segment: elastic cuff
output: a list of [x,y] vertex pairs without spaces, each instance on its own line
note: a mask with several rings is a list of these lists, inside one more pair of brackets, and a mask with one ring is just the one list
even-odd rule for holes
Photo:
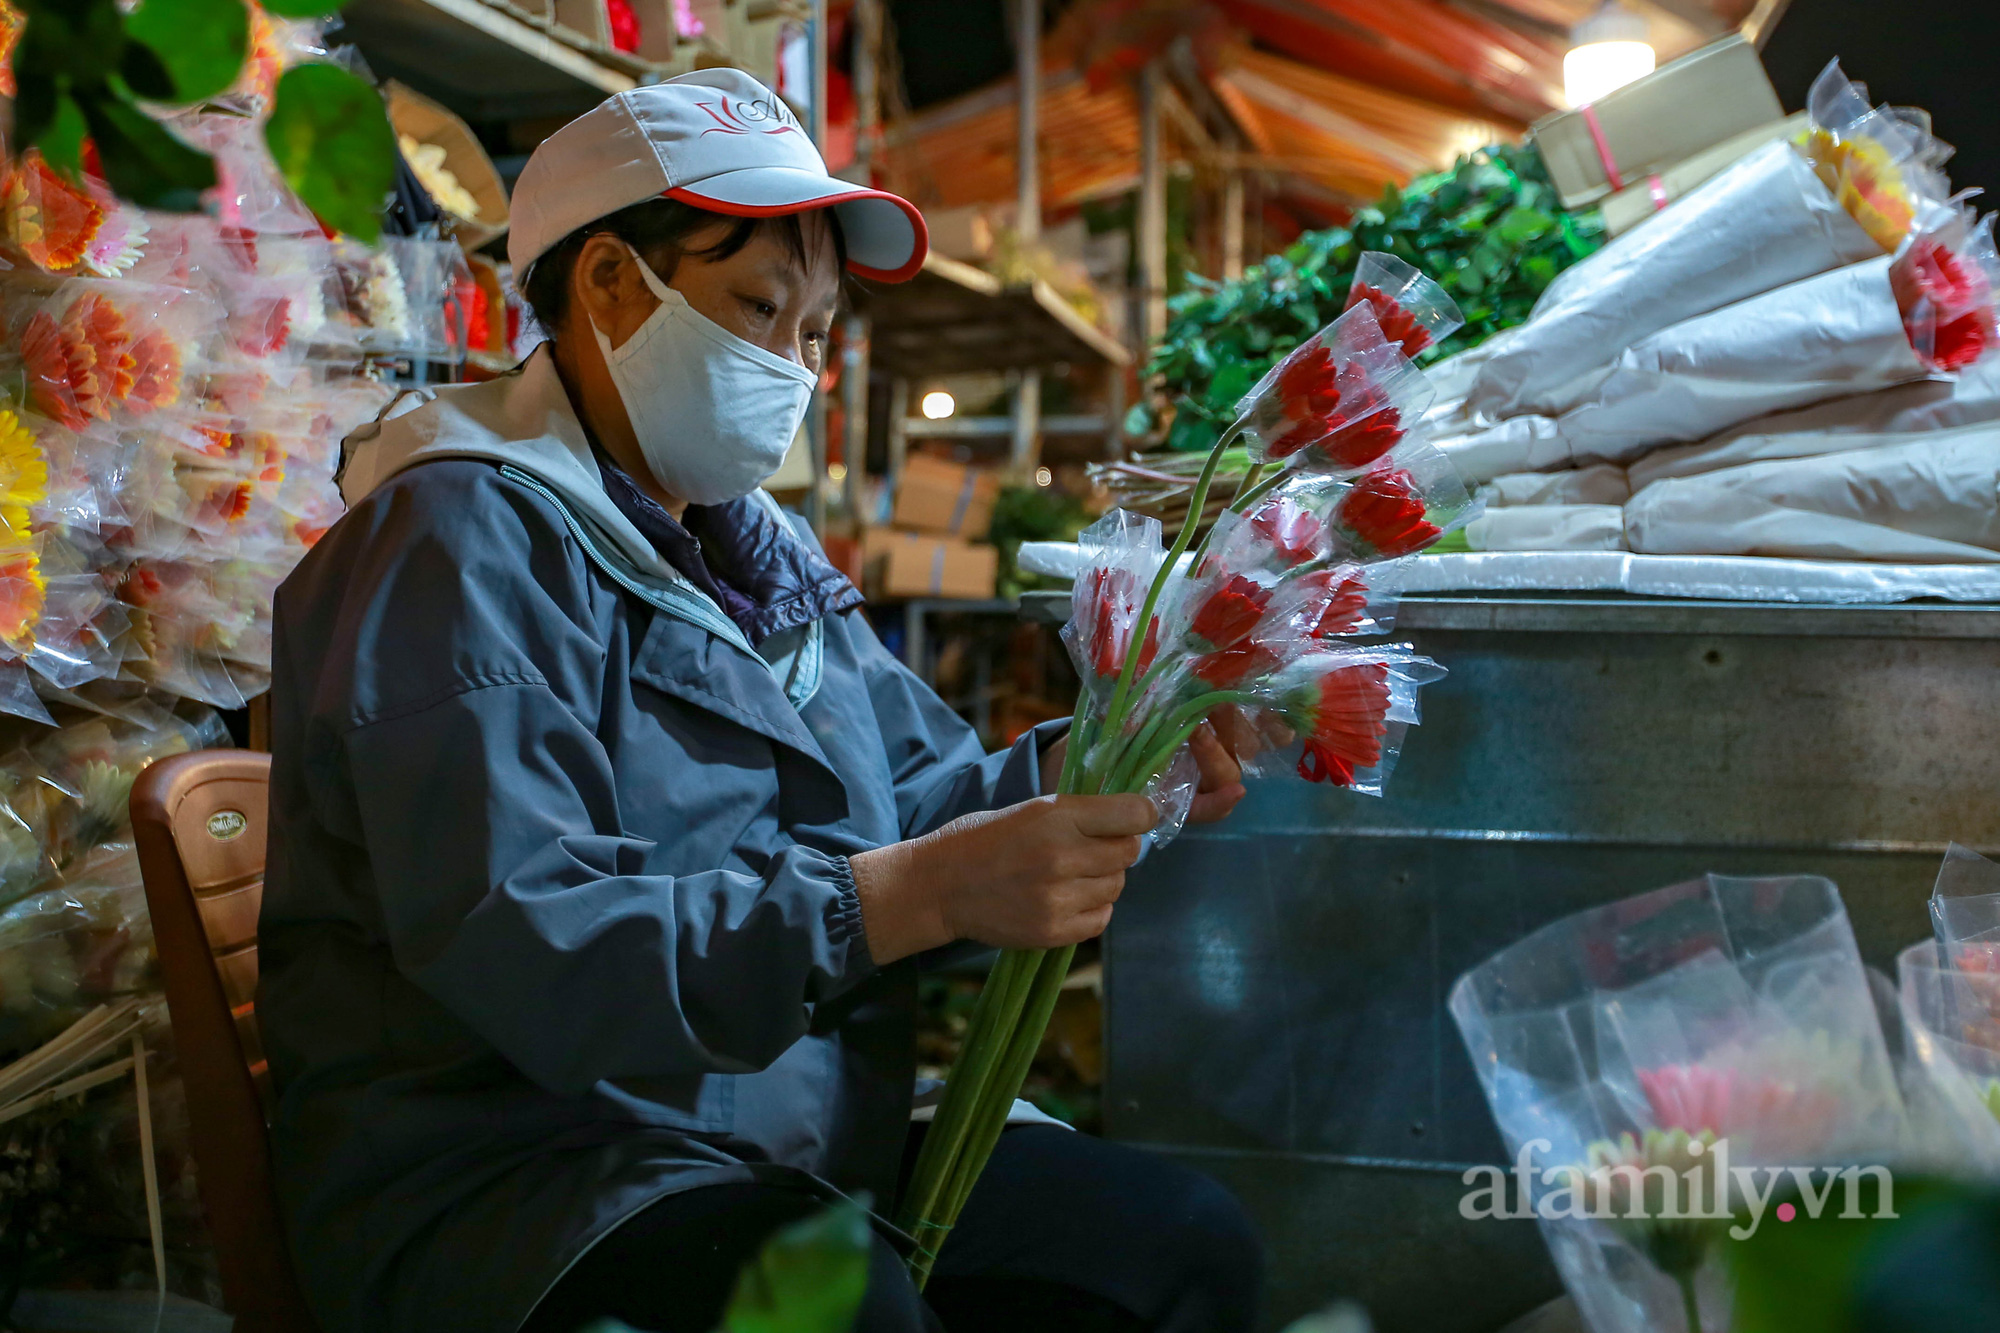
[[855,979],[875,970],[872,954],[868,946],[862,909],[850,861],[846,856],[830,858],[829,872],[839,894],[827,914],[827,932],[830,942],[846,950],[846,977]]

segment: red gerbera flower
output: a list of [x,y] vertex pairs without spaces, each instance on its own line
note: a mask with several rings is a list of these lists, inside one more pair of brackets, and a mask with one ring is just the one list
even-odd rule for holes
[[1315,640],[1338,636],[1356,629],[1363,621],[1368,605],[1368,588],[1363,581],[1342,570],[1324,570],[1307,575],[1299,581],[1308,591],[1308,607],[1315,613],[1311,624],[1305,627],[1306,635]]
[[1413,358],[1431,344],[1430,332],[1394,298],[1375,287],[1357,282],[1351,290],[1345,309],[1349,309],[1365,300],[1372,309],[1385,336],[1389,341],[1400,344],[1405,355]]
[[1195,658],[1191,665],[1192,673],[1215,689],[1232,689],[1252,678],[1266,674],[1279,664],[1279,654],[1257,639],[1246,639],[1232,647]]
[[[1092,672],[1101,679],[1120,674],[1132,638],[1132,628],[1143,596],[1136,574],[1128,568],[1100,567],[1090,571],[1086,597],[1090,599],[1087,650]],[[1148,627],[1136,669],[1141,672],[1149,668],[1158,649],[1158,624],[1156,619]]]
[[1190,626],[1191,634],[1215,652],[1237,645],[1255,629],[1269,603],[1271,592],[1246,576],[1238,574],[1231,576],[1227,582],[1211,591],[1194,613]]
[[1302,706],[1294,712],[1293,722],[1305,736],[1305,748],[1297,770],[1307,781],[1328,781],[1340,785],[1352,785],[1357,771],[1377,767],[1382,759],[1381,742],[1386,732],[1390,697],[1387,667],[1380,663],[1363,663],[1331,669],[1319,678],[1310,689]]
[[1932,360],[1939,369],[1950,371],[1959,370],[1974,363],[1985,353],[1993,338],[1993,312],[1982,308],[1938,324],[1934,330]]
[[1288,568],[1316,555],[1324,525],[1317,515],[1299,505],[1288,496],[1281,495],[1260,506],[1249,518],[1250,528],[1268,544],[1269,548]]
[[1359,479],[1337,507],[1336,520],[1382,558],[1392,558],[1424,549],[1441,537],[1441,530],[1426,519],[1426,506],[1409,473],[1399,468],[1372,472]]

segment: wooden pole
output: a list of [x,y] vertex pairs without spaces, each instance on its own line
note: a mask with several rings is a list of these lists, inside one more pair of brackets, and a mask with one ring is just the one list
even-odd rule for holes
[[1157,60],[1144,67],[1140,90],[1141,148],[1141,176],[1138,217],[1141,300],[1141,354],[1163,334],[1165,326],[1166,212],[1166,181],[1161,129],[1164,71]]
[[[1017,188],[1016,233],[1023,252],[1028,253],[1039,241],[1041,214],[1039,182],[1038,135],[1041,0],[1014,0],[1016,39],[1018,102],[1017,107]],[[1012,432],[1010,463],[1015,479],[1024,485],[1031,481],[1039,464],[1041,437],[1041,369],[1023,368],[1014,385],[1011,402]]]

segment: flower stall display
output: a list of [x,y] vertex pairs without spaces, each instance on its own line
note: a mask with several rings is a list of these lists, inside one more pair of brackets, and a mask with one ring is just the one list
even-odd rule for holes
[[1716,1245],[1771,1169],[1834,1167],[1881,1161],[1905,1146],[1906,1114],[1848,918],[1834,884],[1819,877],[1736,879],[1712,876],[1565,917],[1509,947],[1456,981],[1449,1002],[1510,1155],[1531,1163],[1523,1203],[1537,1218],[1563,1279],[1593,1333],[1728,1328],[1729,1282]]
[[[0,163],[0,1023],[0,1066],[34,1051],[103,1006],[135,1002],[158,1008],[152,936],[126,809],[133,779],[154,758],[230,741],[213,708],[240,708],[267,683],[274,588],[343,510],[333,480],[341,437],[379,411],[392,392],[370,375],[367,353],[449,350],[450,325],[435,291],[454,273],[438,242],[413,241],[387,264],[376,306],[401,306],[401,337],[349,278],[358,261],[287,189],[262,135],[277,78],[289,62],[324,53],[318,24],[277,20],[252,8],[252,55],[235,88],[170,117],[172,133],[214,155],[218,182],[199,213],[148,212],[113,197],[88,139],[74,174],[29,151]],[[138,1112],[104,1097],[54,1108],[102,1131],[121,1133]],[[169,1063],[155,1062],[154,1107],[178,1095]],[[406,270],[431,285],[412,295]]]
[[[1156,844],[1177,829],[1192,787],[1180,757],[1192,734],[1217,708],[1236,706],[1296,748],[1285,760],[1304,779],[1379,795],[1408,727],[1419,721],[1418,691],[1444,671],[1404,645],[1361,645],[1355,641],[1392,625],[1396,561],[1433,543],[1471,513],[1471,500],[1442,455],[1425,443],[1415,422],[1428,393],[1409,350],[1448,336],[1460,320],[1448,296],[1409,269],[1365,260],[1343,314],[1272,367],[1236,404],[1234,422],[1212,447],[1189,508],[1198,516],[1224,453],[1242,444],[1254,460],[1225,513],[1190,554],[1197,525],[1191,516],[1167,550],[1159,522],[1116,509],[1081,534],[1082,563],[1064,636],[1082,681],[1058,790],[1065,793],[1148,792],[1163,809]],[[1050,1016],[1073,951],[1004,951],[988,979],[906,1194],[904,1223],[918,1243],[911,1267],[921,1283],[996,1141]]]

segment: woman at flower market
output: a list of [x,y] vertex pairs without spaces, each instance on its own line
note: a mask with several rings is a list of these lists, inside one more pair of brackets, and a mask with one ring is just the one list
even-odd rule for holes
[[[270,854],[261,930],[263,1032],[280,1093],[273,1144],[288,1239],[311,1306],[327,1330],[575,1330],[606,1315],[660,1333],[713,1329],[741,1267],[773,1232],[847,1193],[888,1216],[911,1160],[917,969],[950,946],[1055,947],[1100,933],[1157,812],[1144,796],[1049,796],[1065,745],[1054,723],[997,755],[875,639],[853,586],[762,491],[802,422],[846,270],[885,283],[913,276],[927,245],[920,214],[904,200],[832,178],[788,109],[745,74],[718,68],[617,95],[550,137],[528,162],[512,201],[511,259],[550,342],[497,381],[405,396],[347,442],[341,482],[350,507],[277,596]],[[878,1222],[859,1330],[1245,1330],[1254,1324],[1261,1255],[1239,1206],[1216,1184],[1164,1160],[1043,1121],[1008,1130],[920,1296],[903,1267],[907,1238]],[[1230,746],[1203,732],[1194,821],[1219,819],[1243,794]]]

